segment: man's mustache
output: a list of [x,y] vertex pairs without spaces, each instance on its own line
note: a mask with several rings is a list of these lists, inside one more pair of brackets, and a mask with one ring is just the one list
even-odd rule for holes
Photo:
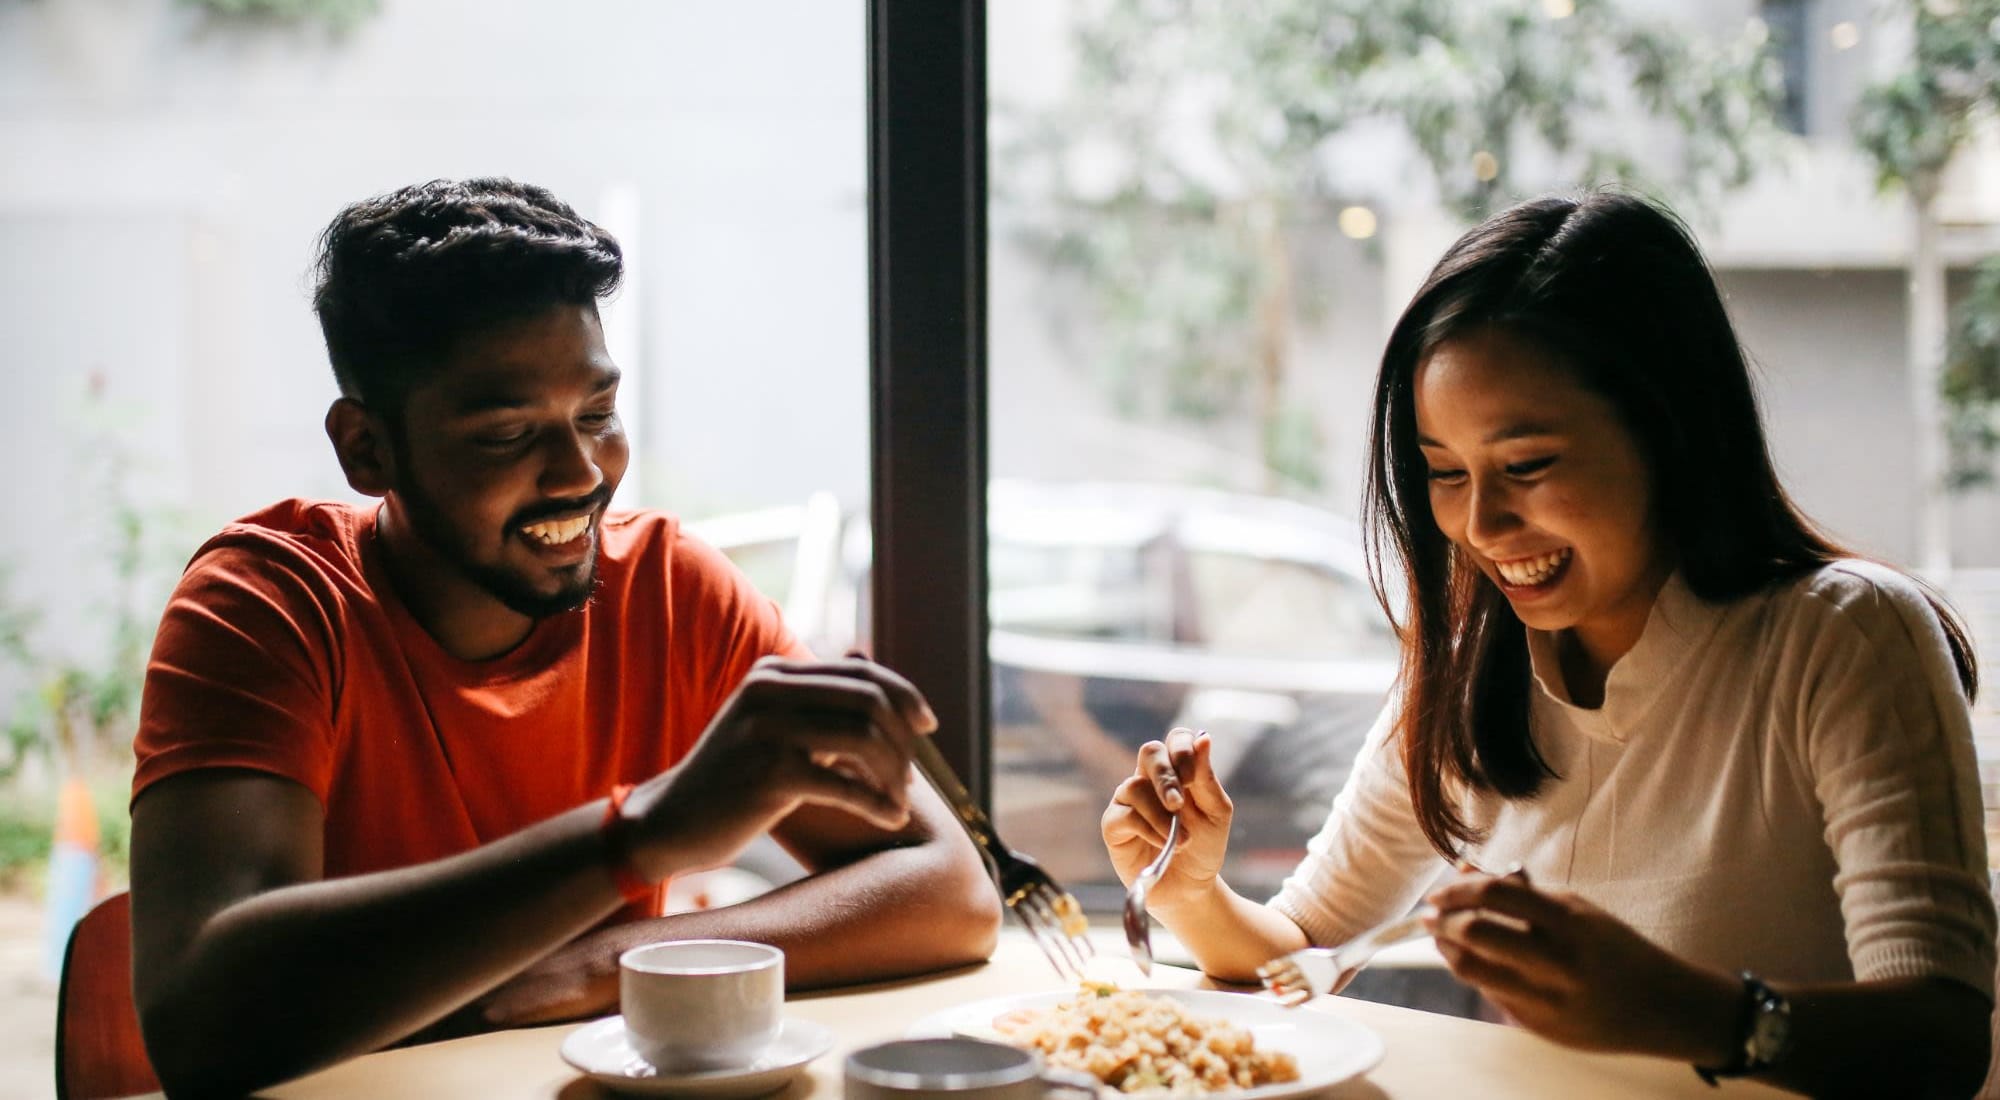
[[585,512],[594,512],[609,502],[610,489],[601,485],[598,490],[583,497],[546,502],[523,509],[508,522],[508,529],[514,529],[562,516],[572,516]]

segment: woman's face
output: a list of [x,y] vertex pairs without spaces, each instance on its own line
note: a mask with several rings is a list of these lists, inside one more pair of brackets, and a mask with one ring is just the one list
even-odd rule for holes
[[1415,413],[1420,446],[1429,472],[1429,498],[1437,526],[1506,597],[1525,625],[1545,631],[1574,630],[1584,649],[1606,667],[1634,643],[1672,565],[1651,521],[1651,479],[1636,441],[1608,401],[1580,385],[1566,365],[1534,343],[1497,328],[1488,328],[1442,343],[1420,364],[1415,377]]

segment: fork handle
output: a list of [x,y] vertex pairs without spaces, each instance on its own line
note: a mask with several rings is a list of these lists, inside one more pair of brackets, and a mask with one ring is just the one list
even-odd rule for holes
[[1180,829],[1178,814],[1170,818],[1170,828],[1156,857],[1140,872],[1138,879],[1144,879],[1149,885],[1163,876],[1166,869],[1177,850]]
[[1422,922],[1438,913],[1435,907],[1425,904],[1406,916],[1377,926],[1331,952],[1332,959],[1341,970],[1358,968],[1384,947],[1427,935]]
[[1012,855],[1000,841],[987,815],[974,800],[947,760],[928,735],[918,735],[913,738],[912,754],[918,770],[952,809],[962,828],[985,857],[995,861]]

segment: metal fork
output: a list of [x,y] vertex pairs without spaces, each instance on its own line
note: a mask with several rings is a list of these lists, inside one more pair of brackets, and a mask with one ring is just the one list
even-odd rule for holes
[[958,820],[983,857],[1007,907],[1023,924],[1058,974],[1070,981],[1083,980],[1086,960],[1095,953],[1087,936],[1088,922],[1078,901],[1030,857],[1010,850],[1001,841],[993,825],[928,736],[913,737],[913,755],[919,770],[952,808]]
[[1123,925],[1131,955],[1143,975],[1149,975],[1152,961],[1150,946],[1150,919],[1146,909],[1146,898],[1150,889],[1163,875],[1176,851],[1178,842],[1179,820],[1176,814],[1170,821],[1170,827],[1160,852],[1134,879],[1126,894],[1123,911]]
[[1404,917],[1381,924],[1335,949],[1306,948],[1273,959],[1259,967],[1258,974],[1265,987],[1275,993],[1284,1004],[1295,1007],[1315,997],[1331,993],[1342,976],[1365,965],[1372,956],[1385,947],[1428,935],[1422,923],[1439,912],[1427,903]]

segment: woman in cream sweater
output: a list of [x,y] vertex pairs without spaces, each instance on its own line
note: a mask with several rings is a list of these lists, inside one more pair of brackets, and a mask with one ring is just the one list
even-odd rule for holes
[[[1709,1077],[1746,1073],[1811,1094],[1967,1095],[1986,1073],[1996,934],[1967,712],[1977,678],[1966,634],[1942,603],[1911,578],[1842,551],[1797,511],[1775,478],[1747,366],[1710,271],[1672,214],[1628,195],[1530,201],[1493,217],[1451,247],[1394,328],[1377,380],[1366,512],[1383,604],[1398,606],[1404,658],[1398,686],[1303,863],[1268,904],[1237,896],[1220,877],[1232,806],[1209,765],[1208,739],[1180,729],[1146,746],[1103,817],[1103,837],[1126,882],[1157,853],[1171,814],[1182,821],[1182,849],[1149,905],[1215,977],[1252,982],[1259,963],[1301,946],[1337,944],[1427,898],[1441,911],[1429,924],[1451,969],[1522,1025],[1566,1045],[1685,1059]],[[1383,592],[1382,557],[1393,554],[1408,592]]]

